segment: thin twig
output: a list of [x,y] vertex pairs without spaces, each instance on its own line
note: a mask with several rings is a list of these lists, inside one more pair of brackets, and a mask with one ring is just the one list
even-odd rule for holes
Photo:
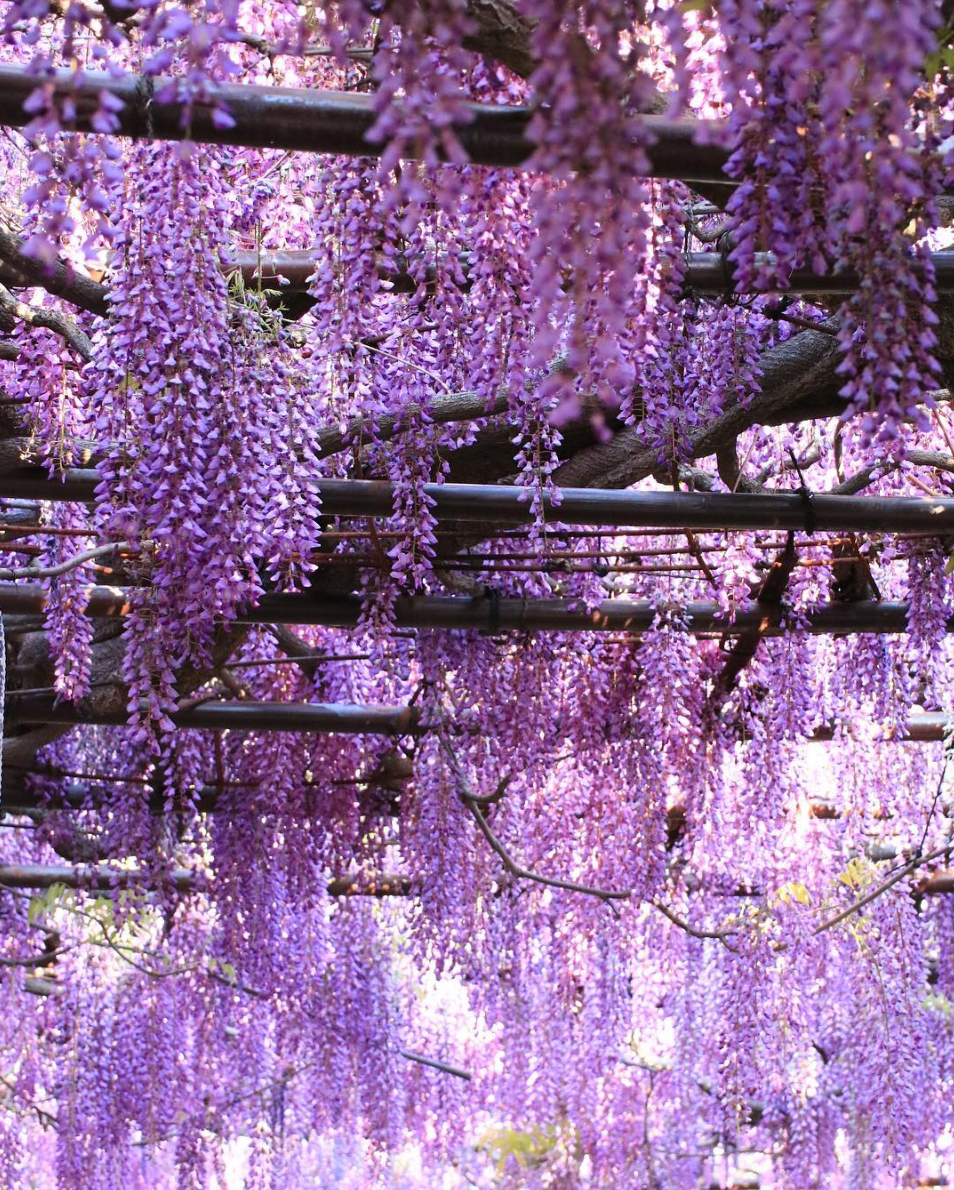
[[42,968],[50,965],[63,955],[69,952],[73,947],[68,945],[56,949],[40,952],[32,956],[21,958],[0,958],[0,966],[7,967]]
[[473,1077],[471,1072],[444,1062],[430,1058],[412,1051],[401,1050],[399,1054],[406,1059],[448,1074],[467,1081],[471,1081]]
[[525,868],[516,862],[490,827],[481,807],[491,803],[501,797],[506,786],[503,781],[492,795],[474,795],[456,752],[443,731],[438,731],[438,737],[442,748],[448,757],[459,785],[458,798],[471,814],[492,850],[501,860],[508,873],[516,878],[529,880],[546,886],[593,896],[605,901],[631,898],[632,890],[618,891],[600,889],[573,881],[540,875]]
[[[564,879],[540,875],[517,863],[491,828],[481,807],[501,800],[509,777],[500,783],[494,793],[487,795],[474,795],[456,752],[443,731],[438,731],[438,739],[450,762],[459,785],[458,798],[471,814],[488,844],[501,861],[507,872],[515,878],[528,880],[545,886],[596,897],[607,903],[632,899],[634,890],[607,890]],[[725,939],[735,931],[701,931],[691,926],[659,902],[651,901],[673,923],[692,935],[701,938]]]
[[654,899],[650,903],[664,915],[669,921],[683,930],[691,936],[702,939],[713,939],[722,940],[733,935],[736,931],[731,929],[717,930],[705,930],[694,927],[661,902]]
[[516,878],[525,879],[545,886],[596,897],[604,901],[626,899],[632,897],[632,890],[606,890],[559,878],[545,876],[531,871],[516,863],[490,828],[480,807],[464,793],[460,798],[474,818],[488,843],[501,860],[509,873]]
[[[42,1124],[55,1128],[58,1124],[57,1117],[39,1106],[35,1101],[27,1099],[23,1106],[36,1113],[38,1121]],[[18,1094],[16,1083],[6,1076],[0,1074],[0,1083],[7,1087],[17,1101]]]
[[812,933],[816,935],[832,928],[862,909],[920,867],[950,853],[954,845],[950,843],[923,856],[916,856],[901,868],[891,877],[838,913],[821,924]]
[[954,745],[954,732],[952,732],[952,725],[948,724],[944,731],[943,761],[934,798],[926,820],[924,830],[916,854],[922,854],[938,803],[942,792]]
[[130,542],[114,542],[89,549],[58,564],[44,567],[12,568],[0,568],[0,580],[29,579],[57,577],[97,559],[117,553],[133,553],[138,548]]

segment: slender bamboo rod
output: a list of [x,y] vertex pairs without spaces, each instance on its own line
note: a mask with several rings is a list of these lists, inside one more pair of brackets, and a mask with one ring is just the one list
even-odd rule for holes
[[[283,293],[301,295],[306,294],[308,280],[315,271],[321,252],[315,248],[256,252],[247,250],[237,251],[228,264],[240,270],[247,283],[254,285],[260,280],[268,287],[280,286]],[[685,290],[698,294],[721,295],[747,291],[739,290],[735,267],[726,254],[719,252],[695,252],[686,254]],[[861,279],[856,271],[846,270],[818,274],[806,267],[792,270],[786,290],[799,294],[840,295],[852,293],[858,289]],[[931,253],[935,292],[954,293],[954,252]],[[382,275],[392,284],[391,292],[413,292],[418,286],[408,272],[382,266]],[[756,271],[771,264],[773,257],[771,253],[756,253]],[[466,255],[460,262],[466,277],[471,261]],[[916,263],[915,272],[922,273],[924,268]]]
[[[475,598],[420,596],[396,600],[396,623],[399,628],[439,628],[452,630],[515,631],[542,630],[568,632],[582,631],[643,633],[653,625],[657,612],[652,601],[606,600],[591,612],[559,599]],[[363,605],[357,596],[328,596],[306,593],[264,595],[257,606],[240,613],[239,622],[329,626],[345,628],[357,626]],[[901,603],[862,601],[822,605],[807,612],[807,632],[816,635],[835,633],[901,633],[907,630],[907,605]],[[767,635],[784,635],[785,608],[764,608],[754,603],[740,605],[732,619],[712,601],[691,601],[681,606],[686,630],[689,634],[736,633],[761,627]],[[42,613],[49,598],[39,585],[0,584],[0,612],[9,615]],[[92,588],[87,608],[88,614],[101,617],[122,616],[128,613],[130,592],[121,588]],[[947,630],[954,631],[954,617],[950,619]]]
[[[804,496],[798,492],[767,494],[615,490],[594,488],[563,488],[557,502],[544,498],[547,522],[615,528],[654,528],[677,531],[737,531],[805,528],[807,518],[815,531],[898,532],[940,535],[954,533],[954,499],[812,494],[810,512]],[[523,487],[448,483],[425,485],[425,494],[434,501],[432,512],[440,522],[478,522],[490,525],[524,525],[534,521]],[[51,481],[42,467],[6,468],[0,475],[0,498],[34,498],[55,501],[92,501],[100,474],[93,468],[72,468]],[[353,517],[387,516],[393,511],[394,489],[389,482],[369,480],[324,480],[318,484],[325,514]]]
[[[103,866],[15,865],[0,865],[0,888],[31,889],[47,889],[55,885],[99,891],[121,888],[136,887],[140,874],[126,869]],[[372,896],[377,897],[414,895],[420,884],[404,875],[336,878],[327,885],[329,896]],[[930,895],[954,892],[954,870],[941,872],[920,881],[917,892]],[[202,880],[186,869],[176,869],[167,880],[178,891],[184,892],[202,888]]]
[[[613,632],[640,634],[652,628],[658,614],[652,601],[606,600],[591,612],[561,599],[473,598],[422,596],[397,600],[395,609],[397,628],[477,629],[493,634],[504,631]],[[344,628],[357,626],[363,605],[358,597],[329,597],[306,595],[264,595],[258,606],[243,613],[242,622],[310,624]],[[863,601],[822,605],[807,612],[807,630],[810,634],[857,633],[893,634],[907,631],[907,604]],[[681,606],[688,634],[738,633],[758,629],[765,635],[784,635],[790,630],[791,610],[784,606],[766,608],[752,602],[739,607],[732,619],[711,601],[691,601]],[[954,631],[954,616],[948,621],[948,631]],[[0,610],[5,603],[0,591]]]
[[[725,254],[719,252],[687,254],[685,282],[685,289],[704,294],[725,294],[737,292],[737,280],[734,265]],[[791,274],[787,288],[794,293],[832,295],[848,294],[857,290],[861,279],[857,272],[848,270],[817,274],[807,267],[795,269]],[[937,292],[954,292],[954,252],[937,252],[931,256],[936,280],[934,286]],[[772,263],[772,253],[758,253],[755,258],[757,270]],[[918,273],[923,273],[923,268],[916,264],[915,268]]]
[[[94,891],[107,891],[112,889],[136,887],[141,877],[139,873],[127,869],[103,866],[16,865],[3,864],[0,868],[0,888],[31,889],[47,889],[55,885],[62,885],[68,888],[85,888]],[[408,895],[414,891],[414,883],[402,875],[339,877],[330,881],[327,888],[330,896],[395,896]],[[202,880],[189,870],[177,868],[166,877],[165,883],[181,893],[202,887]]]
[[[53,81],[54,93],[75,103],[76,116],[70,125],[77,131],[94,132],[91,122],[104,91],[121,100],[118,135],[323,153],[366,156],[380,155],[384,145],[365,139],[376,120],[373,95],[251,85],[224,85],[216,88],[216,100],[226,105],[233,122],[230,128],[217,127],[211,103],[198,101],[190,112],[188,137],[181,103],[157,103],[152,96],[171,80],[146,80],[130,75],[120,78],[87,70],[78,75],[66,70],[56,72]],[[642,117],[654,140],[647,151],[652,175],[698,182],[728,182],[722,170],[728,155],[720,143],[720,123],[649,115]],[[525,134],[533,112],[529,107],[473,104],[467,104],[470,120],[454,127],[460,143],[474,164],[515,168],[527,162],[535,147]],[[22,105],[42,81],[24,67],[0,67],[0,123],[21,128],[33,118]]]
[[[122,782],[96,781],[70,781],[60,786],[56,793],[42,794],[26,789],[22,773],[11,773],[9,767],[4,767],[3,785],[0,797],[0,812],[7,815],[21,815],[48,810],[108,809],[114,796],[109,787]],[[215,785],[208,785],[189,793],[189,804],[199,813],[211,813],[219,811],[222,807],[220,800],[227,791]],[[165,812],[167,808],[164,799],[149,803],[156,813]],[[38,773],[34,775],[50,781],[56,781],[56,774]],[[123,790],[132,789],[143,795],[143,789],[123,784]],[[282,806],[273,806],[275,813],[281,814]],[[236,803],[230,800],[229,807]],[[373,784],[369,777],[368,784]]]
[[[108,810],[120,799],[149,796],[150,810],[156,814],[192,809],[199,814],[232,813],[246,805],[251,794],[262,783],[209,784],[183,793],[183,802],[167,805],[166,798],[153,793],[151,783],[144,778],[136,782],[104,776],[80,780],[65,780],[69,775],[45,771],[12,770],[6,766],[3,775],[0,816],[23,816],[45,811]],[[316,780],[307,787],[316,794],[308,809],[270,802],[261,812],[279,817],[308,817],[318,813],[326,795],[339,782],[333,781],[327,786]],[[932,719],[924,722],[913,716],[907,723],[907,734],[902,740],[886,740],[885,744],[932,742],[938,740],[947,720],[942,721],[940,729]],[[399,812],[399,794],[392,786],[381,784],[389,778],[370,773],[364,777],[351,779],[346,784],[385,792],[392,798],[387,808],[392,817]],[[686,818],[684,807],[676,806],[667,810],[667,829],[671,847],[683,834]],[[810,817],[821,820],[839,820],[843,811],[828,801],[816,800],[808,803]],[[52,784],[62,780],[55,792],[41,793],[27,787],[31,777],[44,779]],[[825,724],[808,742],[827,742],[832,738],[833,726]],[[401,778],[411,779],[414,771],[410,768]]]
[[[244,701],[206,703],[172,716],[177,726],[190,729],[213,730],[296,732],[303,731],[318,734],[359,734],[393,736],[422,734],[428,729],[416,708],[408,706],[369,706]],[[46,693],[11,692],[5,701],[6,725],[43,723],[123,725],[128,721],[123,714],[102,714],[66,703],[57,703],[55,695]],[[911,714],[907,722],[907,735],[896,742],[929,742],[942,740],[950,719],[942,711]],[[811,740],[824,741],[834,739],[837,729],[835,722],[817,727]]]
[[[657,614],[655,604],[646,600],[607,599],[590,612],[562,599],[527,599],[500,597],[415,596],[399,598],[395,603],[396,627],[410,629],[478,630],[486,632],[529,631],[645,633],[653,624]],[[296,594],[266,594],[255,607],[241,611],[238,622],[351,628],[358,624],[363,604],[358,596],[330,596],[311,592]],[[813,635],[840,634],[896,634],[906,632],[908,609],[906,603],[866,601],[824,604],[806,611],[807,631]],[[738,606],[732,618],[713,601],[690,601],[679,606],[687,634],[738,633],[758,629],[765,635],[785,635],[791,612],[786,606],[765,607],[753,602]],[[0,611],[5,615],[40,615],[47,606],[48,596],[38,584],[0,584]],[[92,587],[86,613],[101,617],[125,616],[129,612],[130,588]],[[948,621],[948,631],[954,632],[954,616]]]
[[[171,715],[177,727],[206,730],[248,730],[403,736],[421,732],[419,713],[413,708],[400,706],[292,703],[243,700],[234,702],[208,702]],[[45,694],[9,692],[6,702],[6,721],[79,724],[93,722],[104,725],[124,725],[129,722],[126,714],[85,715],[81,709]]]
[[[39,285],[94,313],[106,314],[108,289],[102,282],[103,271],[89,278],[58,261],[52,275],[22,252],[22,241],[0,229],[0,281],[13,288]],[[249,286],[259,284],[296,298],[296,310],[307,304],[308,283],[322,257],[322,251],[316,248],[254,251],[240,248],[227,259],[226,270],[238,269]],[[733,263],[721,252],[686,253],[685,290],[700,295],[721,295],[741,292]],[[846,295],[859,289],[860,275],[850,269],[819,274],[806,267],[792,271],[786,290],[805,295]],[[931,254],[935,291],[943,293],[954,292],[954,252],[944,251]],[[382,263],[379,271],[394,293],[416,292],[418,282],[406,270]],[[771,253],[756,253],[756,268],[771,264]],[[458,261],[466,279],[472,262],[465,252]],[[915,262],[915,272],[923,272],[922,266]]]

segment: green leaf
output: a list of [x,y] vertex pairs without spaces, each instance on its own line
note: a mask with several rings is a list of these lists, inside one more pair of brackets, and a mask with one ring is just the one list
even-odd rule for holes
[[66,907],[60,903],[69,899],[70,891],[63,883],[54,883],[41,893],[31,897],[30,904],[28,908],[28,923],[32,925],[36,924],[48,913],[57,908]]
[[937,34],[937,48],[926,56],[924,67],[925,77],[929,80],[933,79],[944,70],[954,73],[954,26],[946,25]]

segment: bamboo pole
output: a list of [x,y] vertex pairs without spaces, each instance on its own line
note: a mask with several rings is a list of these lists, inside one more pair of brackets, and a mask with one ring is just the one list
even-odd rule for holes
[[[67,888],[107,891],[138,886],[142,874],[132,870],[106,866],[0,865],[0,888],[44,890],[59,884]],[[330,896],[368,896],[377,897],[414,895],[420,889],[420,882],[403,875],[341,877],[330,881],[327,887]],[[929,895],[954,893],[954,870],[946,870],[925,878],[916,886],[919,893]],[[185,869],[175,869],[167,878],[167,884],[180,893],[203,888],[203,878]]]
[[[424,734],[428,728],[417,709],[409,706],[359,706],[347,704],[318,704],[243,700],[232,702],[209,702],[174,714],[172,718],[178,727],[187,729],[282,732],[308,731],[318,734],[349,734],[397,736]],[[13,692],[8,693],[5,705],[6,726],[42,723],[68,724],[123,725],[128,721],[124,714],[103,714],[67,703],[59,703],[52,692]],[[942,740],[950,719],[944,712],[923,712],[910,715],[905,734],[892,742],[934,742]],[[831,721],[817,726],[810,739],[816,742],[832,740],[842,727],[851,734],[850,720],[841,725]]]
[[[591,611],[565,600],[482,596],[473,598],[453,596],[409,596],[395,600],[396,627],[410,629],[475,630],[496,634],[510,631],[607,632],[638,635],[652,628],[658,612],[651,600],[606,599]],[[363,605],[359,596],[309,593],[265,594],[256,605],[239,612],[238,623],[304,625],[350,628],[358,624]],[[835,602],[804,609],[805,631],[812,635],[845,634],[897,634],[907,632],[908,605],[897,602],[866,600],[855,602]],[[758,629],[762,635],[777,636],[787,634],[792,610],[784,605],[769,607],[750,602],[737,606],[732,616],[712,601],[693,600],[673,606],[681,614],[684,631],[691,635],[737,634]],[[0,611],[5,615],[40,615],[47,607],[49,597],[39,584],[0,584]],[[99,617],[121,617],[128,614],[133,588],[93,587],[88,595],[87,614]],[[946,627],[954,633],[954,615]]]
[[[728,294],[747,291],[739,290],[734,266],[727,254],[720,252],[687,253],[686,261],[685,288],[699,294]],[[852,293],[858,289],[861,281],[859,274],[852,270],[841,270],[818,274],[808,267],[794,269],[788,279],[786,290],[799,294],[840,295]],[[936,280],[934,286],[936,292],[954,292],[954,252],[938,252],[931,255]],[[772,253],[756,253],[753,274],[770,265],[774,259]],[[915,262],[915,272],[923,275],[923,266]]]
[[[383,152],[384,144],[365,139],[377,120],[373,95],[240,84],[220,85],[214,93],[219,106],[226,105],[233,125],[225,129],[216,124],[213,105],[207,101],[195,102],[186,121],[182,103],[155,103],[154,95],[172,80],[160,78],[148,80],[132,75],[117,78],[102,72],[60,70],[52,78],[54,94],[75,104],[76,115],[70,126],[76,131],[95,132],[91,122],[104,91],[123,102],[117,134],[122,136],[347,155],[374,156]],[[720,144],[720,122],[647,115],[641,117],[652,139],[647,151],[651,175],[693,182],[728,183],[723,171],[728,152]],[[473,164],[514,168],[527,163],[535,148],[525,133],[534,111],[528,107],[468,103],[468,120],[453,129]],[[47,83],[24,67],[0,66],[0,124],[21,128],[33,118],[22,106],[38,85]]]
[[[808,526],[817,531],[892,533],[899,532],[940,536],[954,533],[954,499],[812,494],[810,512],[803,492],[747,493],[644,491],[590,488],[561,488],[557,497],[544,497],[545,518],[548,522],[610,529],[645,528],[679,531],[799,530]],[[489,525],[522,525],[534,522],[524,487],[449,483],[425,485],[424,492],[433,503],[432,512],[439,522],[477,522]],[[43,468],[25,465],[0,471],[0,498],[60,501],[91,501],[101,477],[95,468],[68,468],[51,480]],[[324,513],[330,516],[361,517],[389,516],[394,508],[394,485],[376,480],[323,480],[318,484]]]
[[[57,884],[67,888],[100,891],[137,887],[143,875],[133,870],[101,865],[79,866],[2,864],[0,868],[0,888],[46,890]],[[327,886],[329,896],[369,896],[376,897],[409,895],[415,887],[412,881],[401,875],[344,877],[331,880]],[[203,887],[203,878],[186,869],[175,869],[165,877],[164,884],[178,892],[187,892]]]

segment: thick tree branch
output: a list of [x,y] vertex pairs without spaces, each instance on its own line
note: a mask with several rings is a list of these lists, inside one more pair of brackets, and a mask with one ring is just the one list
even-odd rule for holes
[[0,284],[0,310],[33,327],[49,329],[61,337],[84,360],[89,360],[92,356],[92,345],[87,335],[68,317],[56,311],[34,306],[21,302],[12,295],[6,287]]
[[[722,670],[716,680],[706,705],[706,714],[710,720],[716,716],[737,683],[744,669],[753,659],[769,625],[767,617],[755,627],[740,634],[730,650]],[[798,559],[794,544],[794,533],[790,529],[785,547],[774,560],[756,595],[756,602],[759,607],[774,612],[780,607],[790,578]]]
[[[742,432],[773,417],[783,417],[788,409],[805,398],[837,397],[844,381],[836,373],[839,357],[837,341],[828,335],[807,330],[767,351],[762,360],[759,379],[761,391],[743,406],[739,399],[733,402],[720,414],[693,432],[689,439],[689,452],[694,459],[715,455],[720,449],[733,443]],[[557,469],[553,477],[561,487],[627,487],[653,474],[660,462],[657,452],[643,445],[637,426],[625,430],[608,443],[585,450]]]
[[49,293],[62,298],[78,307],[96,315],[105,316],[108,310],[108,290],[106,286],[77,272],[68,262],[57,260],[52,267],[23,252],[23,239],[4,228],[0,227],[0,258],[7,266],[0,278],[6,285],[15,287],[29,285],[43,288]]

